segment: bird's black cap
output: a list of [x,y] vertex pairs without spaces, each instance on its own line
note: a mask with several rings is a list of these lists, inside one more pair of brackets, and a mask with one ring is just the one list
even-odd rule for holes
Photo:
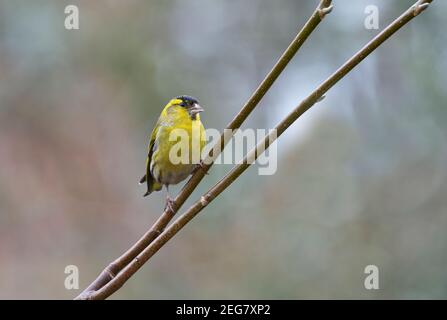
[[185,95],[179,95],[181,96],[177,96],[176,99],[179,99],[183,101],[188,103],[188,104],[192,105],[199,102],[198,101],[196,98],[195,98],[191,96]]

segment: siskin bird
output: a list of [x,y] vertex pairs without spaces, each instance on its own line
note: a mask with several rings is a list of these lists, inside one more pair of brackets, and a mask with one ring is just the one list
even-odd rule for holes
[[[163,110],[152,132],[148,148],[148,152],[146,168],[146,174],[140,179],[140,184],[147,183],[147,191],[143,196],[147,196],[153,192],[161,190],[163,185],[166,186],[168,194],[166,206],[171,209],[172,200],[169,196],[169,185],[175,185],[187,178],[200,164],[200,154],[206,142],[205,131],[199,115],[203,110],[196,99],[190,96],[182,95],[170,100]],[[178,156],[178,152],[171,153],[173,147],[177,150],[190,152],[186,156],[187,161],[178,162],[178,160],[172,161],[173,154]],[[172,137],[176,129],[186,133],[186,139],[182,139],[185,135],[180,135],[180,142]]]

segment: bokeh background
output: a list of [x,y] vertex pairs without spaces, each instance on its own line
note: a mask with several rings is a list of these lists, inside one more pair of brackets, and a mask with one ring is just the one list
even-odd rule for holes
[[[173,96],[186,93],[198,97],[207,111],[201,116],[206,126],[222,130],[250,95],[309,16],[319,1],[267,0],[231,1],[180,0],[162,1],[112,1],[0,0],[0,298],[71,299],[81,291],[64,289],[65,266],[79,266],[81,290],[110,262],[137,240],[159,215],[164,203],[165,192],[143,198],[144,189],[137,184],[145,165],[147,139],[163,105]],[[272,176],[258,176],[256,166],[249,170],[160,251],[113,298],[163,299],[292,298],[447,298],[447,112],[445,87],[447,70],[446,1],[435,1],[429,10],[401,30],[330,91],[325,100],[304,115],[278,141],[278,172]],[[333,11],[312,36],[247,121],[243,128],[271,128],[314,88],[379,31],[364,28],[365,6],[378,5],[381,30],[415,1],[337,0]],[[216,164],[184,208],[223,176],[230,166]],[[64,7],[70,3],[80,6],[80,30],[69,31],[64,28]],[[380,269],[380,291],[364,289],[364,268],[371,263]]]

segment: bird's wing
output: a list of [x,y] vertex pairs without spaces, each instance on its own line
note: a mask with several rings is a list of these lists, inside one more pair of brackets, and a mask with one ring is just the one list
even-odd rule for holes
[[152,132],[151,137],[148,148],[148,152],[146,168],[146,173],[140,180],[141,185],[142,183],[147,182],[147,185],[148,189],[145,195],[143,196],[145,196],[149,195],[153,190],[154,192],[154,184],[156,183],[154,179],[150,170],[151,164],[152,156],[156,148],[155,140],[156,140],[157,133],[160,127],[160,119],[159,119],[156,124]]

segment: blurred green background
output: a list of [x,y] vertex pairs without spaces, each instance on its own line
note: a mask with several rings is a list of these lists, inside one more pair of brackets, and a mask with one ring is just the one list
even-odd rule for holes
[[[319,1],[267,0],[231,1],[180,0],[164,1],[112,1],[0,0],[0,298],[73,298],[81,291],[64,289],[64,270],[67,265],[79,266],[81,290],[107,265],[140,237],[161,213],[165,192],[143,198],[144,189],[137,184],[145,166],[147,138],[163,106],[173,95],[188,94],[198,97],[206,110],[202,117],[206,127],[223,129],[241,107],[315,8]],[[435,1],[431,7],[383,45],[329,92],[325,100],[307,113],[280,138],[278,172],[272,176],[259,176],[255,166],[249,170],[147,263],[113,298],[237,299],[242,298],[447,298],[447,115],[445,86],[447,69],[446,1]],[[244,125],[244,128],[271,128],[306,95],[379,31],[364,28],[365,6],[377,5],[380,11],[380,30],[415,1],[335,0],[333,13],[321,24]],[[215,165],[184,209],[224,175],[230,165]],[[80,6],[80,30],[69,31],[64,28],[64,7],[70,3]],[[364,289],[364,268],[371,263],[380,269],[380,290]]]

